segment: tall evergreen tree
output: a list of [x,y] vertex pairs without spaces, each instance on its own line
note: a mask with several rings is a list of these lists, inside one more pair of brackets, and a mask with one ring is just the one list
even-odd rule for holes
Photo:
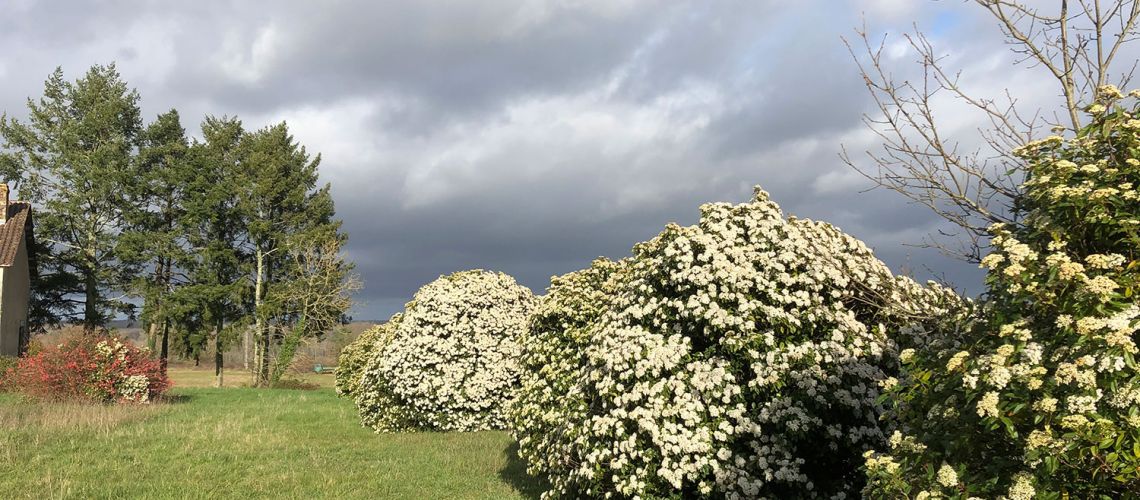
[[202,126],[203,142],[194,144],[190,149],[189,160],[191,175],[188,188],[193,195],[185,197],[183,205],[185,212],[179,224],[190,246],[192,258],[185,263],[188,282],[171,295],[172,309],[180,312],[178,319],[180,330],[189,339],[204,339],[206,333],[214,339],[215,369],[218,386],[223,384],[223,354],[235,330],[243,326],[242,320],[248,313],[246,294],[249,288],[245,263],[248,258],[241,247],[247,238],[238,205],[241,193],[238,182],[243,132],[241,122],[234,118],[207,117]]
[[142,132],[135,174],[139,182],[132,185],[129,219],[130,229],[121,237],[120,254],[124,260],[137,263],[149,269],[149,274],[140,273],[132,285],[132,291],[144,300],[142,316],[148,332],[148,340],[152,349],[159,343],[161,360],[167,360],[169,352],[170,314],[169,296],[179,281],[177,274],[188,257],[186,233],[180,223],[184,219],[186,199],[197,194],[192,190],[195,171],[191,170],[188,158],[189,145],[177,111],[173,109],[161,115]]
[[138,181],[131,168],[141,126],[138,92],[128,88],[113,65],[93,66],[83,77],[69,83],[58,68],[45,83],[44,96],[37,101],[27,100],[29,115],[26,122],[0,116],[0,130],[4,150],[0,155],[0,174],[17,184],[20,193],[36,205],[36,236],[41,246],[35,305],[40,314],[49,310],[64,320],[80,321],[88,333],[103,325],[117,311],[131,311],[131,305],[118,297],[132,276],[135,268],[121,261],[115,252],[120,235],[125,228],[129,188]]
[[255,353],[255,375],[258,385],[267,385],[270,380],[271,350],[275,339],[280,339],[288,316],[283,312],[282,303],[272,292],[288,276],[285,269],[291,238],[304,233],[336,234],[340,223],[333,220],[334,209],[328,186],[317,189],[320,155],[311,158],[303,146],[299,145],[289,133],[285,122],[259,130],[246,136],[240,179],[237,183],[243,191],[239,199],[239,207],[246,222],[252,253]]

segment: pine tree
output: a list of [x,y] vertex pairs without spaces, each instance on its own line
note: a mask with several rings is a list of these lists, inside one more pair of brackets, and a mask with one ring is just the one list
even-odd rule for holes
[[247,224],[253,259],[253,281],[255,356],[255,375],[258,386],[270,383],[270,350],[291,317],[278,294],[274,293],[287,278],[289,243],[297,236],[303,234],[336,234],[340,223],[333,220],[334,209],[327,185],[317,190],[319,157],[311,158],[305,149],[294,141],[284,122],[258,131],[246,137],[239,185],[242,190],[239,207]]
[[37,239],[45,251],[38,255],[40,270],[34,302],[39,315],[49,311],[62,319],[81,321],[86,332],[94,332],[117,312],[132,312],[132,306],[119,297],[136,268],[119,260],[115,250],[126,222],[129,200],[126,194],[138,180],[131,168],[141,126],[138,92],[128,88],[113,64],[105,66],[94,65],[83,77],[69,83],[58,68],[45,83],[44,96],[37,101],[27,100],[29,115],[26,123],[3,116],[0,120],[0,135],[4,140],[4,152],[0,154],[0,174],[17,184],[20,194],[35,203]]
[[142,132],[135,174],[139,182],[133,185],[130,207],[135,209],[128,213],[130,228],[121,238],[120,253],[123,259],[149,268],[149,274],[140,273],[132,285],[132,292],[144,299],[143,318],[147,326],[148,340],[153,350],[160,343],[160,357],[165,363],[169,354],[170,315],[169,296],[179,281],[176,274],[189,257],[186,236],[179,222],[184,218],[186,198],[195,195],[191,183],[194,174],[188,160],[189,145],[177,111],[173,109],[161,115]]
[[244,135],[241,123],[238,119],[207,117],[202,126],[203,142],[191,145],[188,163],[192,174],[187,187],[192,196],[186,196],[183,203],[184,213],[179,223],[191,250],[192,258],[185,263],[187,282],[171,295],[172,309],[179,312],[176,320],[187,339],[205,339],[207,335],[214,339],[215,369],[218,387],[223,383],[223,354],[234,331],[243,325],[243,319],[248,313],[243,296],[249,288],[245,263],[249,256],[243,252],[243,242],[247,239],[241,214],[237,209],[241,192],[237,183],[241,154],[241,142]]

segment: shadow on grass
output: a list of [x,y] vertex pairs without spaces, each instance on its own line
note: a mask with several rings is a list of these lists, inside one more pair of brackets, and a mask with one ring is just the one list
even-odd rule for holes
[[526,463],[518,456],[518,444],[513,442],[503,451],[506,463],[499,473],[500,478],[525,497],[533,499],[539,499],[542,493],[548,489],[549,485],[543,478],[539,478],[529,475],[526,471]]

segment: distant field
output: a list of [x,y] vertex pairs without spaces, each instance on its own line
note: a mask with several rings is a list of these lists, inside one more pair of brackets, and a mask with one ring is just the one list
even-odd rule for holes
[[[194,368],[172,367],[167,371],[176,388],[213,388],[217,384],[213,369],[207,368]],[[225,388],[249,387],[251,378],[250,373],[239,369],[228,369],[223,372],[223,383]],[[328,374],[305,373],[299,376],[290,374],[288,377],[319,385],[324,388],[333,388],[335,381],[334,375]]]
[[[505,432],[376,434],[359,426],[353,405],[327,388],[312,391],[198,387],[214,382],[209,370],[174,370],[173,402],[138,407],[30,404],[0,393],[0,498],[239,498],[262,497],[305,498],[536,498],[539,484],[525,475],[522,464],[513,458],[512,441]],[[242,383],[236,372],[226,374],[227,385]],[[313,375],[307,378],[331,385],[331,376]]]

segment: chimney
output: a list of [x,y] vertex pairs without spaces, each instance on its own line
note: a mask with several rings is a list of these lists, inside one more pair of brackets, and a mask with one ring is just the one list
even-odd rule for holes
[[0,183],[0,224],[6,223],[8,217],[9,197],[9,188],[7,183]]

